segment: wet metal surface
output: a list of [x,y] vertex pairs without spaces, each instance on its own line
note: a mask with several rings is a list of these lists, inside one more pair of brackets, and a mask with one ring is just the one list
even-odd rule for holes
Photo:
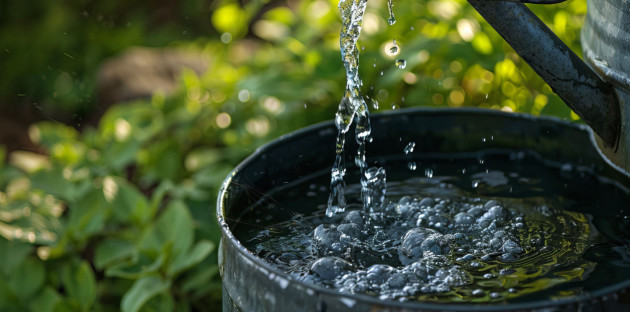
[[[232,229],[242,213],[268,191],[290,181],[301,179],[310,173],[329,168],[334,152],[335,129],[333,123],[325,123],[296,132],[263,146],[234,170],[221,188],[218,201],[217,216],[222,229],[222,242],[219,261],[226,301],[225,311],[450,311],[619,311],[630,310],[626,297],[621,291],[630,287],[630,281],[611,283],[579,296],[558,300],[545,300],[487,305],[471,304],[446,304],[385,302],[369,296],[345,294],[294,279],[250,253],[233,234]],[[390,138],[404,137],[417,142],[416,151],[431,150],[437,152],[470,152],[489,148],[530,149],[551,160],[570,161],[592,167],[594,172],[628,186],[630,182],[626,176],[606,165],[594,148],[585,127],[547,118],[537,118],[521,114],[508,114],[495,111],[469,109],[441,110],[416,109],[398,111],[374,116],[373,123],[376,130],[372,148],[375,159],[402,151],[406,142],[398,146]],[[494,140],[485,142],[482,138],[494,136]]]

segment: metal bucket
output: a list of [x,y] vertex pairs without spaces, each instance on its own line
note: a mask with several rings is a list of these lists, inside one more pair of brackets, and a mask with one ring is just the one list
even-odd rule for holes
[[[238,166],[226,179],[220,191],[217,205],[217,216],[222,229],[222,241],[219,258],[220,271],[223,281],[223,311],[444,311],[630,311],[630,299],[624,291],[630,287],[630,280],[620,279],[614,270],[599,267],[581,285],[584,291],[578,296],[559,299],[541,298],[524,302],[493,304],[444,304],[420,302],[398,302],[382,301],[373,296],[345,294],[294,279],[255,256],[244,248],[232,231],[243,213],[272,189],[305,178],[316,172],[329,171],[334,159],[336,129],[332,122],[326,122],[284,136],[262,147]],[[527,115],[474,109],[441,110],[414,109],[393,111],[371,117],[374,141],[368,145],[368,161],[377,160],[382,163],[402,152],[404,142],[398,142],[398,138],[416,141],[416,153],[445,153],[476,152],[492,149],[502,149],[516,151],[533,151],[549,162],[559,164],[568,162],[587,168],[597,175],[613,181],[622,187],[630,187],[630,179],[603,160],[593,144],[591,130],[585,126],[572,124],[551,118],[537,118]],[[620,211],[591,211],[601,217],[613,219],[619,216]],[[627,215],[630,207],[621,212]],[[619,227],[630,227],[620,223]]]
[[630,173],[630,2],[621,0],[589,0],[587,4],[588,8],[585,22],[582,31],[581,38],[584,58],[589,66],[606,81],[614,86],[619,99],[621,125],[618,148],[608,148],[598,140],[598,145],[605,156],[616,165]]

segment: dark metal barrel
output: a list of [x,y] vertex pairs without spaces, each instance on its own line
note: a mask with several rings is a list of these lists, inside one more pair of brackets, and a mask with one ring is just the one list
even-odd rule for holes
[[[280,138],[262,147],[238,166],[228,177],[221,188],[217,204],[217,216],[222,229],[222,240],[219,259],[220,270],[223,281],[224,311],[319,311],[510,311],[630,311],[629,297],[624,291],[630,287],[630,280],[615,280],[615,273],[595,269],[579,286],[584,290],[580,295],[562,299],[541,298],[524,302],[491,304],[407,302],[382,301],[373,296],[346,294],[297,280],[255,256],[243,246],[233,231],[242,215],[271,190],[308,177],[316,172],[329,171],[335,155],[336,128],[331,121],[298,131]],[[630,184],[629,178],[606,163],[594,147],[587,127],[548,118],[537,118],[527,115],[475,109],[440,110],[415,109],[395,111],[374,116],[372,122],[374,140],[368,147],[368,161],[384,161],[402,153],[402,146],[396,144],[399,138],[417,142],[415,153],[468,153],[494,149],[521,151],[531,151],[553,162],[579,164],[592,169],[596,174],[628,188]],[[599,211],[594,207],[593,214],[612,218],[620,211]],[[625,298],[625,303],[618,298]]]

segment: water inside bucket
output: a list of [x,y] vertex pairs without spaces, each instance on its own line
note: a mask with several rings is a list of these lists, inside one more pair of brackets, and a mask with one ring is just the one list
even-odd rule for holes
[[[296,279],[348,293],[374,295],[384,300],[450,302],[520,302],[570,297],[586,293],[630,278],[628,245],[630,220],[622,212],[630,196],[622,186],[594,174],[590,167],[546,161],[533,152],[486,151],[482,153],[456,154],[411,159],[407,154],[381,164],[387,171],[387,194],[380,206],[364,213],[359,182],[348,186],[346,192],[348,205],[346,212],[326,218],[329,176],[325,170],[309,179],[268,192],[235,222],[234,234],[248,250]],[[350,173],[347,181],[359,181],[358,173]],[[417,170],[408,169],[412,161]]]

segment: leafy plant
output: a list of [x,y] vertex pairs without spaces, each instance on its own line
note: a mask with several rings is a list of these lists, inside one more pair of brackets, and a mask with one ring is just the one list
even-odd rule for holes
[[[212,12],[206,14],[216,36],[175,43],[182,49],[197,49],[213,57],[207,73],[200,76],[184,69],[178,90],[172,95],[154,94],[152,99],[114,105],[101,119],[98,126],[81,131],[56,122],[44,121],[31,126],[28,136],[46,152],[45,156],[18,150],[9,154],[0,149],[0,310],[19,311],[124,311],[219,310],[220,285],[217,260],[219,229],[213,218],[217,188],[233,167],[263,142],[313,122],[331,119],[345,86],[338,46],[339,22],[335,0],[312,0],[292,2],[287,6],[259,1],[241,3],[227,0],[212,3]],[[386,22],[388,16],[384,1],[370,1],[361,38],[361,70],[366,94],[380,103],[373,111],[412,106],[475,106],[537,114],[547,114],[577,119],[543,82],[463,0],[395,1],[396,24],[390,28]],[[578,32],[585,11],[584,1],[534,9],[579,54]],[[138,41],[124,39],[152,34],[144,22],[140,30],[120,31],[120,40],[109,38],[119,49],[97,49],[96,55],[108,55]],[[394,57],[385,52],[395,38],[402,52]],[[52,21],[47,19],[29,24],[34,29],[46,28]],[[49,88],[45,85],[17,79],[27,87]],[[63,28],[73,24],[72,19],[53,20]],[[403,70],[394,65],[395,59],[405,59],[407,65]],[[89,61],[83,69],[93,72],[95,63]],[[10,20],[11,27],[19,27],[15,19]],[[67,9],[50,4],[45,8]]]

